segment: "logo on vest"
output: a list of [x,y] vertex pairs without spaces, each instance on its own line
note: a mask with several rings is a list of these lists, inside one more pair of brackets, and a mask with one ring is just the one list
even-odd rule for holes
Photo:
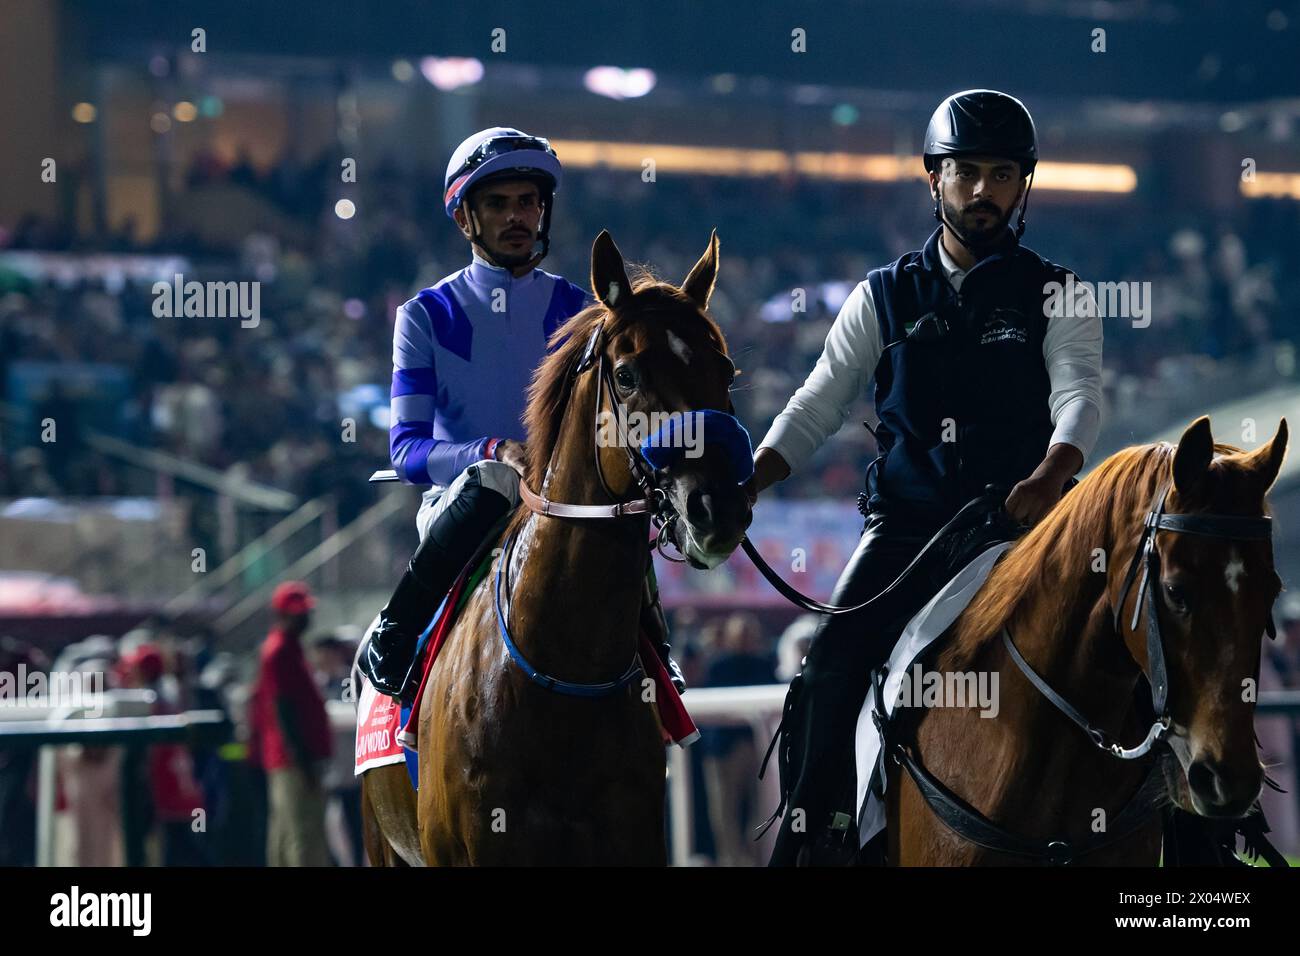
[[982,326],[979,341],[980,345],[996,344],[1002,342],[1027,343],[1027,335],[1024,326],[1022,314],[1014,309],[998,308],[991,313]]

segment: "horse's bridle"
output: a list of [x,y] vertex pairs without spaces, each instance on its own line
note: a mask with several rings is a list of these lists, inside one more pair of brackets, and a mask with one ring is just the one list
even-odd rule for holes
[[[606,481],[600,461],[600,443],[595,444],[595,470],[602,489],[615,503],[611,505],[588,505],[557,502],[531,490],[523,478],[520,482],[521,499],[534,514],[583,519],[607,519],[648,513],[659,532],[654,543],[666,559],[679,562],[684,561],[663,551],[664,541],[675,540],[674,533],[679,516],[662,485],[662,475],[652,468],[626,434],[622,418],[615,413],[613,417],[617,426],[619,443],[627,454],[629,470],[641,493],[641,497],[621,502]],[[618,395],[611,370],[604,361],[604,322],[596,324],[578,361],[569,375],[568,390],[572,390],[578,379],[594,366],[598,380],[595,392],[595,419],[598,424],[602,407],[602,397],[607,395],[613,411],[618,409]],[[550,474],[550,462],[545,473]]]
[[[1158,619],[1160,560],[1154,541],[1157,530],[1239,540],[1271,540],[1272,520],[1269,516],[1239,516],[1212,514],[1168,514],[1164,510],[1170,486],[1164,484],[1156,494],[1125,575],[1119,598],[1112,612],[1117,634],[1123,635],[1122,613],[1140,565],[1144,573],[1138,586],[1130,630],[1136,630],[1145,598],[1147,621],[1147,677],[1151,690],[1153,723],[1144,740],[1134,748],[1126,748],[1091,723],[1040,676],[1020,654],[1007,627],[1002,630],[1002,641],[1019,669],[1049,702],[1084,731],[1091,742],[1102,751],[1121,760],[1140,759],[1166,738],[1172,722],[1168,709],[1168,681],[1164,645]],[[1135,833],[1159,806],[1152,782],[1159,774],[1159,764],[1153,766],[1144,783],[1123,807],[1106,832],[1092,835],[1082,843],[1029,838],[1008,831],[977,811],[937,780],[902,741],[890,740],[891,720],[883,708],[883,675],[878,671],[875,676],[876,701],[872,716],[886,749],[908,772],[932,812],[956,835],[987,849],[1062,866]],[[1270,637],[1277,636],[1271,614],[1266,628]]]

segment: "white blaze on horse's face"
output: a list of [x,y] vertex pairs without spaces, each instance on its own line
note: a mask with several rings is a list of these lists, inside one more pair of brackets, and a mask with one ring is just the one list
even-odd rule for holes
[[689,367],[692,353],[689,347],[684,341],[671,330],[667,330],[666,334],[669,345],[674,354],[681,360],[683,364]]
[[1239,580],[1245,573],[1245,565],[1235,547],[1229,551],[1229,560],[1225,568],[1225,580],[1228,588],[1232,594],[1236,595],[1239,590]]
[[[1168,670],[1171,729],[1167,743],[1183,769],[1183,784],[1176,791],[1181,807],[1206,816],[1237,817],[1248,812],[1261,791],[1263,772],[1255,742],[1255,688],[1261,656],[1261,643],[1281,582],[1274,569],[1270,536],[1235,533],[1229,528],[1219,533],[1172,532],[1160,546],[1162,585],[1173,590],[1161,593],[1162,644]],[[1284,421],[1271,440],[1250,452],[1214,444],[1207,418],[1200,418],[1186,430],[1176,448],[1172,463],[1173,491],[1171,513],[1204,514],[1219,520],[1260,520],[1267,514],[1265,496],[1277,477],[1285,454],[1288,432]]]

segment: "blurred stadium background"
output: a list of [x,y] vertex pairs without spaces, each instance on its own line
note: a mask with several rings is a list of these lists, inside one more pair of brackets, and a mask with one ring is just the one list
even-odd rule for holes
[[[155,688],[170,709],[221,708],[236,722],[233,742],[188,754],[214,830],[195,860],[257,863],[256,786],[239,764],[244,702],[275,583],[303,578],[319,595],[311,648],[327,700],[339,705],[351,647],[392,586],[414,543],[415,488],[365,483],[386,465],[392,319],[400,302],[468,262],[467,247],[441,211],[442,172],[451,149],[474,129],[509,124],[552,139],[566,170],[545,267],[586,285],[591,239],[607,227],[628,256],[680,280],[716,226],[723,260],[713,308],[744,371],[735,404],[756,442],[813,365],[843,297],[869,270],[921,245],[933,226],[918,149],[925,122],[942,96],[986,85],[1018,95],[1034,113],[1042,146],[1024,242],[1091,281],[1150,281],[1151,325],[1106,322],[1104,435],[1091,464],[1124,445],[1175,435],[1197,414],[1212,414],[1218,439],[1249,445],[1238,432],[1249,417],[1265,441],[1283,414],[1300,425],[1300,69],[1300,4],[1142,0],[788,4],[777,10],[730,4],[480,3],[96,3],[89,0],[4,0],[0,39],[0,666],[108,667],[154,646],[165,664]],[[708,575],[660,566],[678,651],[693,687],[787,681],[805,626],[740,556]],[[757,511],[752,536],[773,559],[807,548],[803,591],[827,596],[861,528],[853,503],[873,451],[867,395],[843,431]],[[111,747],[60,750],[54,851],[62,862],[186,861],[148,839],[156,819],[95,840],[121,816],[124,768]],[[761,750],[747,724],[711,729],[692,754],[692,861],[756,863],[738,828],[771,809],[750,784]],[[262,321],[154,318],[150,286],[179,272],[192,279],[260,281]],[[0,748],[0,864],[35,859],[34,757]],[[1300,688],[1300,602],[1287,593],[1278,609],[1288,639],[1267,647],[1262,689]],[[340,864],[358,859],[350,737],[340,732],[331,845]],[[1300,571],[1295,464],[1274,489],[1279,573],[1290,583]],[[1260,717],[1260,736],[1278,782],[1294,792],[1295,716]],[[1267,793],[1280,848],[1298,850],[1295,801]],[[791,52],[792,29],[806,29],[807,53]],[[807,290],[807,312],[791,311],[794,288]],[[57,421],[57,441],[42,440],[43,420]]]

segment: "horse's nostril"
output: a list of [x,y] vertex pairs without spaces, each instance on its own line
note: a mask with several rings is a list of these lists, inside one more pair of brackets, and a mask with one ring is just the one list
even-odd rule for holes
[[687,495],[687,516],[692,523],[701,527],[710,525],[712,520],[713,508],[712,496],[695,488]]
[[1219,802],[1216,774],[1206,761],[1199,760],[1192,763],[1188,768],[1187,775],[1188,783],[1192,790],[1200,796],[1202,800],[1215,803]]
[[1245,814],[1258,795],[1260,784],[1257,778],[1252,780],[1249,773],[1230,773],[1222,762],[1209,759],[1200,759],[1192,762],[1187,771],[1187,780],[1192,793],[1212,813],[1230,816]]

